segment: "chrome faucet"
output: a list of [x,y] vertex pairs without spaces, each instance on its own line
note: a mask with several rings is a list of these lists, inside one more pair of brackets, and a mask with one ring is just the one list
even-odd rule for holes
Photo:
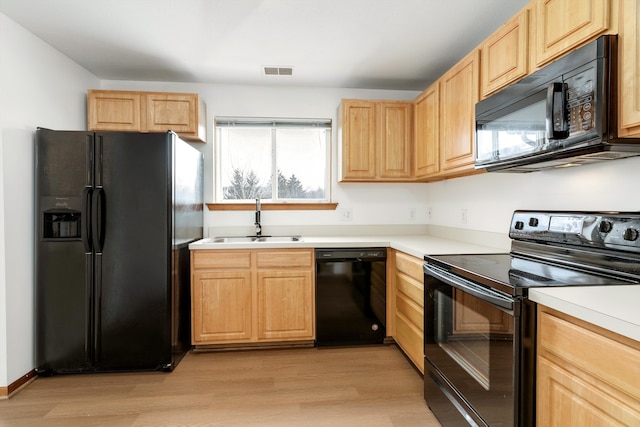
[[261,216],[261,206],[260,197],[256,198],[256,205],[255,220],[255,224],[256,236],[259,237],[262,235]]

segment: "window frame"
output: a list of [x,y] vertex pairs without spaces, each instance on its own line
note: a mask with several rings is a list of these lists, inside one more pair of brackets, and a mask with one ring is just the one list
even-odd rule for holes
[[277,129],[294,128],[306,128],[317,127],[326,129],[325,154],[325,167],[324,186],[325,194],[323,199],[307,199],[301,198],[279,199],[264,199],[263,208],[268,209],[335,209],[337,204],[331,202],[332,198],[332,148],[333,124],[331,119],[278,118],[234,117],[215,117],[214,122],[214,198],[215,202],[206,204],[210,210],[241,210],[249,206],[253,209],[254,205],[247,199],[224,199],[224,191],[222,183],[222,146],[219,132],[220,128],[235,126],[267,128],[271,129],[271,174],[274,194],[277,186],[277,170],[275,149]]

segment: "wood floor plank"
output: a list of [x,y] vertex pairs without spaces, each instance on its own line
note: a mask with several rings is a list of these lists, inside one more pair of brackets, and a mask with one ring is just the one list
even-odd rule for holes
[[0,426],[52,426],[78,427],[92,426],[125,427],[162,426],[324,427],[359,426],[387,427],[440,426],[423,399],[423,384],[421,375],[411,366],[395,345],[343,348],[310,348],[188,353],[172,373],[156,372],[68,375],[39,378],[11,399],[0,402]]

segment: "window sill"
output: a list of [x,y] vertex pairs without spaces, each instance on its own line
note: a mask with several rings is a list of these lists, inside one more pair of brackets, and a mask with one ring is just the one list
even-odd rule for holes
[[[336,210],[338,203],[263,203],[261,205],[261,210]],[[232,211],[249,210],[255,210],[255,203],[205,203],[209,211],[219,211],[228,210]]]

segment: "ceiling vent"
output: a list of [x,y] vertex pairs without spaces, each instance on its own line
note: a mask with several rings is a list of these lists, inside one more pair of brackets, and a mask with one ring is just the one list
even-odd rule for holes
[[264,75],[269,76],[291,76],[293,71],[293,67],[285,67],[269,66],[265,66],[264,69]]

